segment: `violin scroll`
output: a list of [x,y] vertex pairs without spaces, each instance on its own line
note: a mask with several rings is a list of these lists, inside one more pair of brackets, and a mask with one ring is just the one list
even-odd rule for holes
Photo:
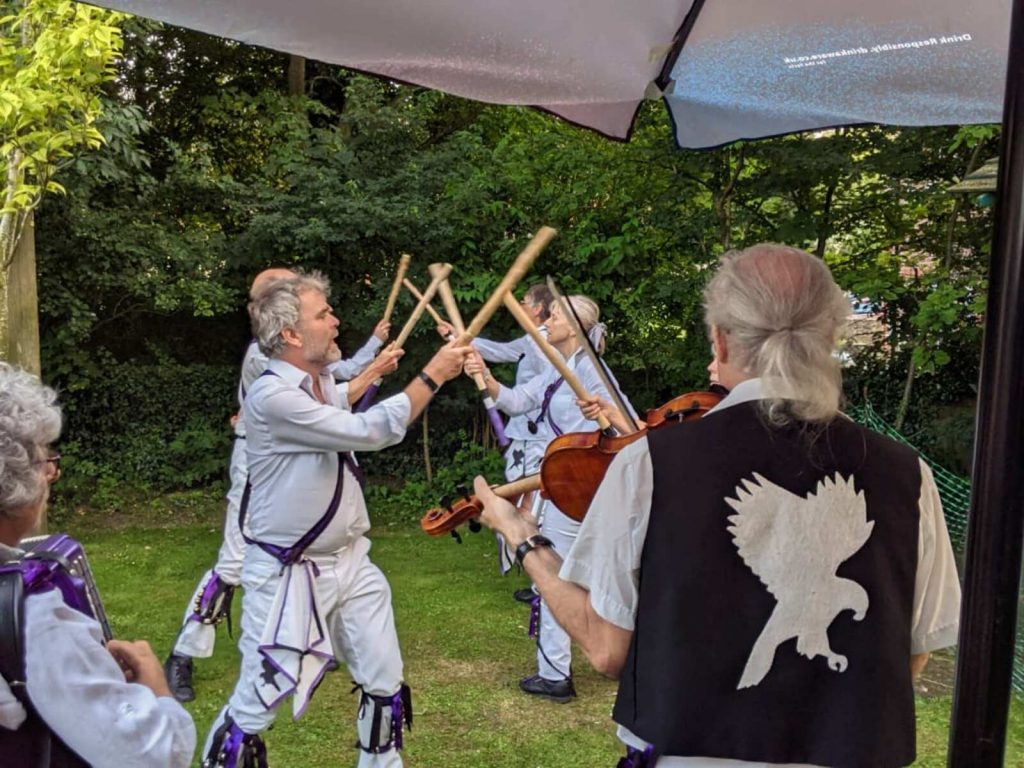
[[[483,506],[478,497],[469,494],[466,486],[460,486],[456,489],[461,497],[453,501],[448,496],[441,499],[441,506],[429,510],[420,520],[421,529],[429,536],[436,537],[450,533],[456,540],[460,540],[456,528],[467,523],[472,532],[478,532],[482,526],[477,519],[482,512]],[[541,477],[537,474],[528,476],[516,481],[492,488],[496,495],[512,500],[528,492],[539,489]]]

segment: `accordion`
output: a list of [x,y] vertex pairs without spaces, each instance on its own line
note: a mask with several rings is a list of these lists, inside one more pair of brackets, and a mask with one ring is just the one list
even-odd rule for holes
[[97,621],[106,640],[111,639],[112,633],[90,569],[81,544],[65,534],[56,534],[29,538],[20,542],[18,547],[26,552],[12,561],[0,562],[0,672],[14,696],[25,706],[28,718],[16,731],[0,728],[0,754],[3,764],[28,768],[88,768],[88,764],[70,749],[41,719],[27,696],[23,623],[23,609],[26,596],[55,589],[60,591],[65,604]]
[[21,572],[25,594],[55,588],[60,590],[66,604],[97,621],[101,628],[105,639],[110,640],[113,636],[96,584],[82,545],[65,533],[25,538],[18,546],[26,552],[25,556],[14,563],[0,565],[0,573],[16,569]]

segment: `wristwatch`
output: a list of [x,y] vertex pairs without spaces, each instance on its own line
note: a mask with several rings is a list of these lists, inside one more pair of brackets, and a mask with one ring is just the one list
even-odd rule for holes
[[530,536],[517,547],[515,554],[517,563],[522,565],[524,557],[530,552],[539,547],[554,547],[553,543],[550,539],[538,533]]

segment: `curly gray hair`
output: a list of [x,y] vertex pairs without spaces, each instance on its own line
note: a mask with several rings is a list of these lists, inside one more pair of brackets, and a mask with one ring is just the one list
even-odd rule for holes
[[824,422],[838,415],[841,397],[841,373],[834,352],[849,311],[849,302],[822,260],[798,249],[782,245],[765,243],[723,255],[720,267],[705,291],[705,321],[728,334],[730,354],[735,355],[737,366],[751,377],[761,377],[770,421],[779,425],[793,417],[806,422]]
[[11,518],[18,517],[25,510],[41,503],[46,497],[48,486],[44,480],[45,468],[40,462],[40,456],[47,445],[58,438],[61,430],[61,411],[56,402],[57,396],[54,390],[42,384],[39,378],[9,364],[0,362],[0,516]]
[[286,328],[294,328],[299,322],[301,294],[313,290],[326,296],[330,296],[330,284],[327,278],[318,271],[304,272],[296,271],[295,276],[288,279],[274,281],[263,291],[249,303],[249,312],[252,323],[252,330],[261,351],[270,358],[277,357],[286,345],[282,333]]

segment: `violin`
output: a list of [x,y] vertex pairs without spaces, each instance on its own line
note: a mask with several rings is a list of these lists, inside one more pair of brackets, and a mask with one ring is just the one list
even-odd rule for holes
[[[644,436],[648,431],[698,419],[718,404],[728,392],[722,387],[713,384],[710,389],[680,395],[657,408],[649,410],[646,417],[647,426],[629,435],[613,436],[600,431],[564,434],[554,439],[547,448],[539,473],[492,489],[500,497],[512,499],[539,488],[543,497],[552,501],[564,514],[577,521],[583,520],[609,465],[619,451]],[[454,529],[463,523],[473,521],[482,512],[482,504],[476,496],[463,493],[462,498],[452,502],[443,498],[442,506],[428,511],[421,520],[421,527],[428,535],[439,536],[450,532],[457,537]]]

